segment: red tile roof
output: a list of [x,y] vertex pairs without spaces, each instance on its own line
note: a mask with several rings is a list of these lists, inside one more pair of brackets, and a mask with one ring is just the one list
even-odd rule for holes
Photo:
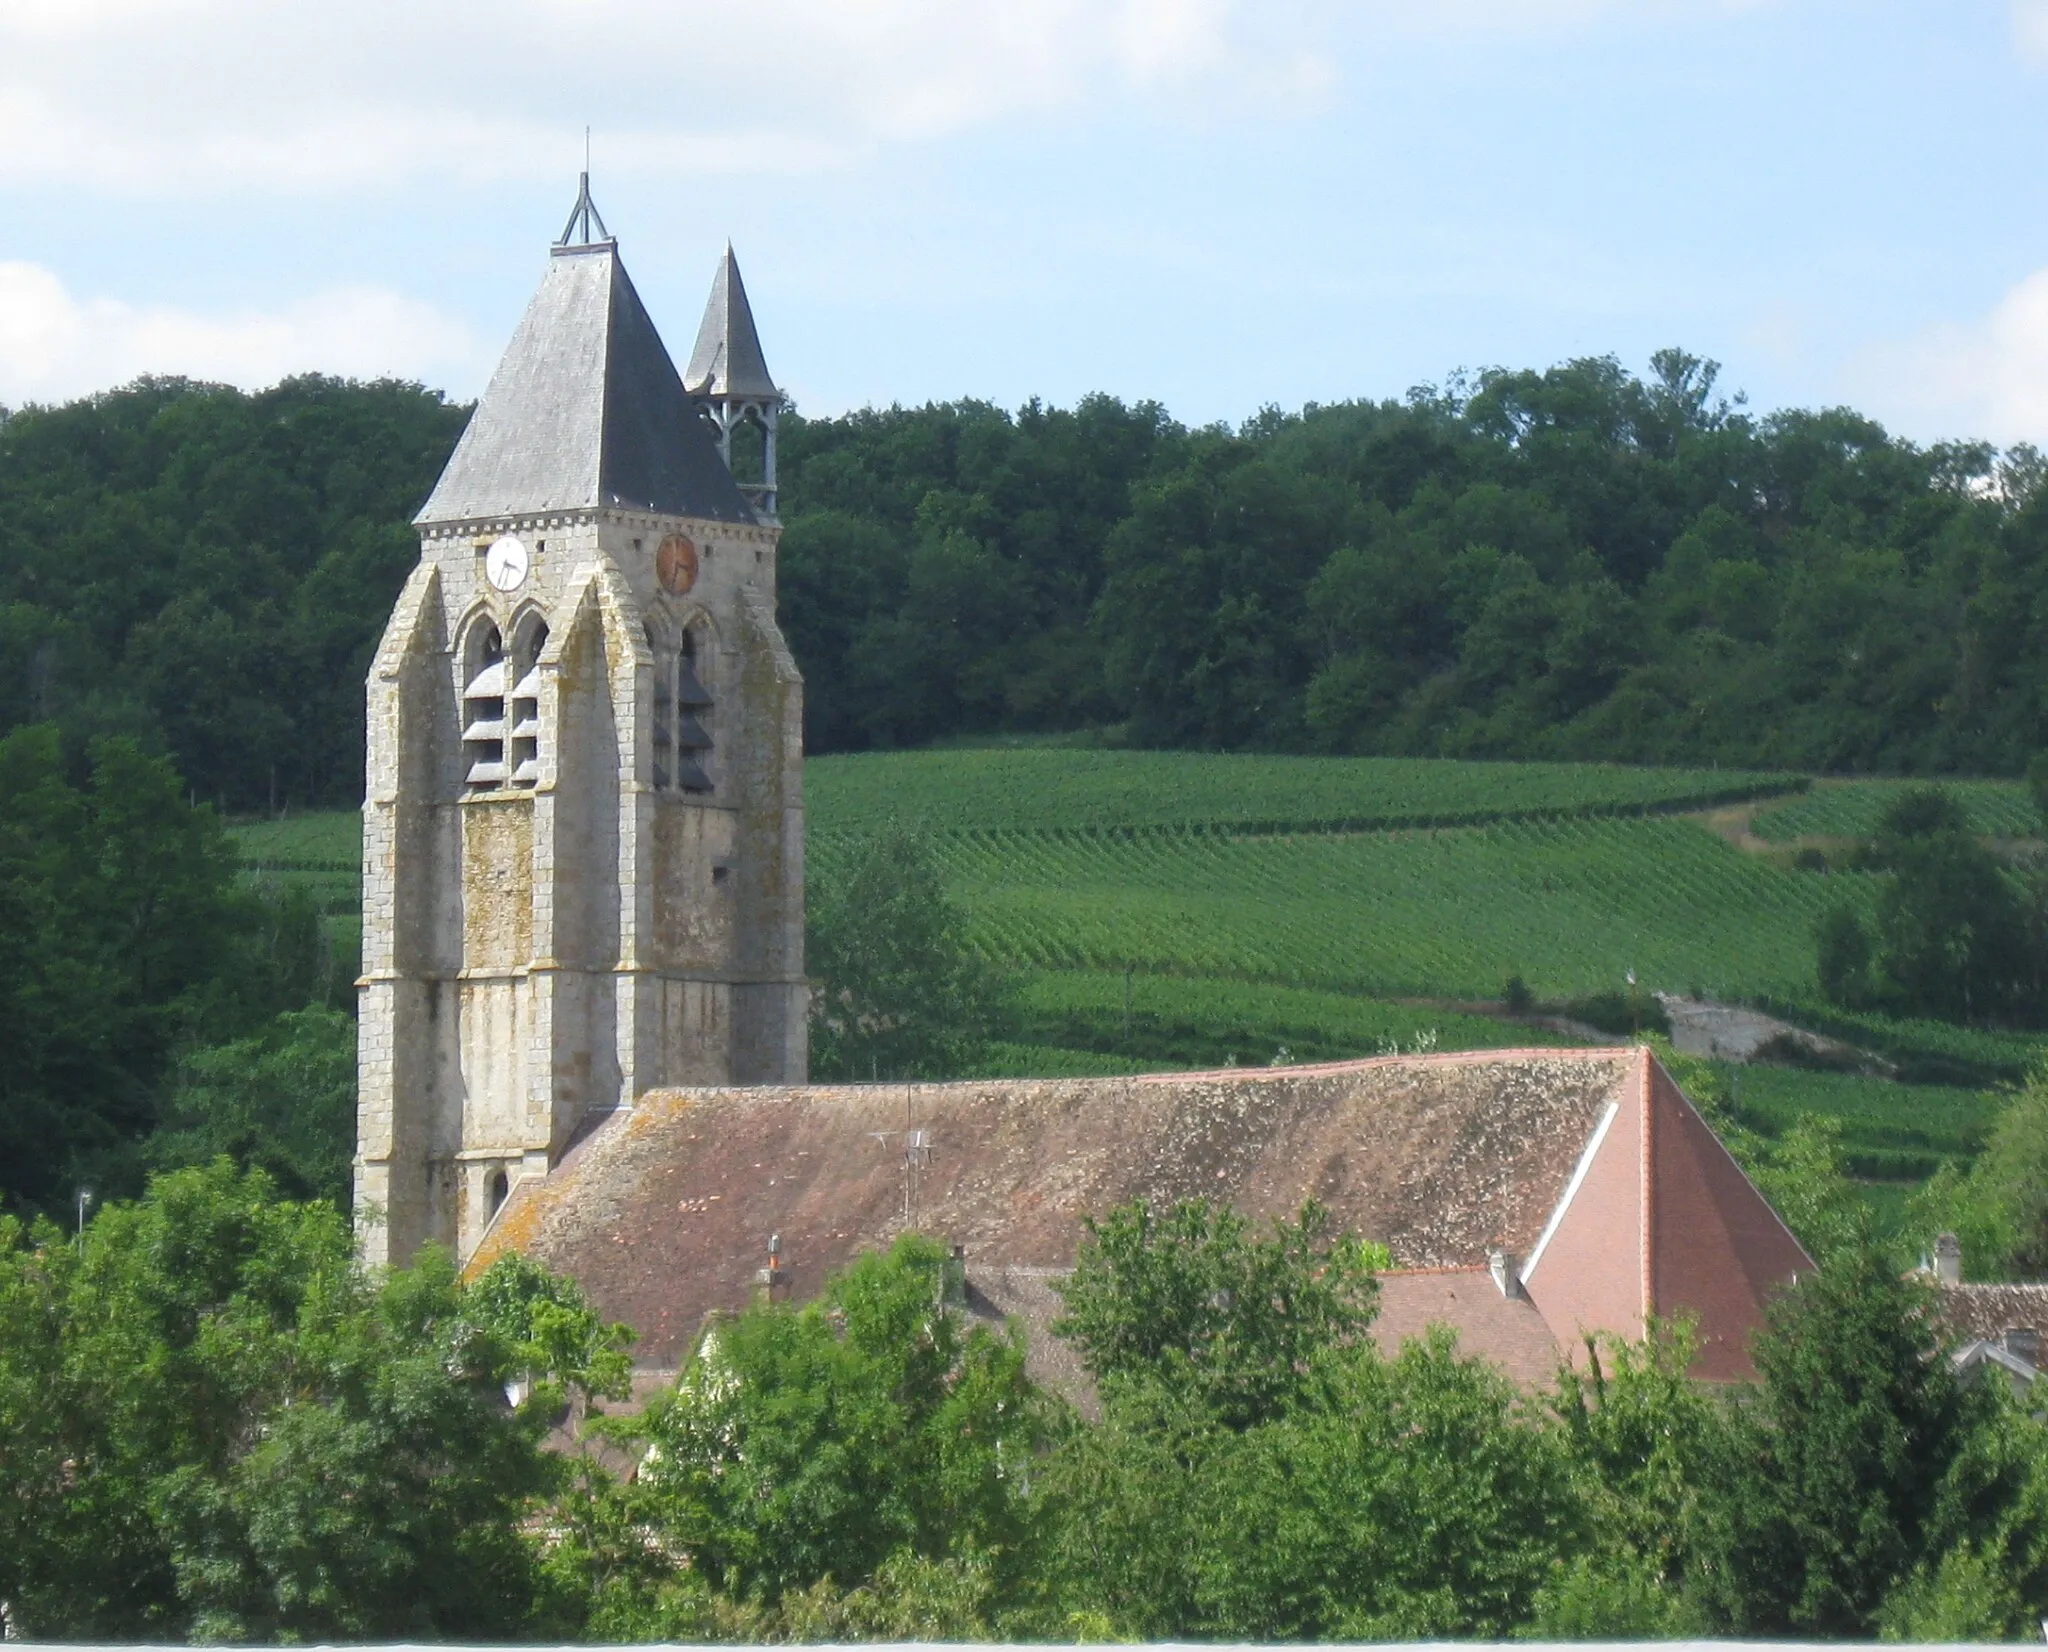
[[[1381,1336],[1403,1336],[1441,1309],[1474,1351],[1489,1353],[1524,1381],[1541,1380],[1583,1327],[1639,1332],[1643,1309],[1698,1309],[1709,1322],[1710,1344],[1734,1352],[1705,1375],[1743,1374],[1742,1342],[1772,1281],[1806,1263],[1646,1050],[1605,1048],[1401,1056],[1323,1066],[1082,1080],[658,1091],[602,1121],[543,1179],[518,1184],[470,1265],[519,1249],[579,1279],[601,1311],[639,1329],[641,1363],[671,1367],[683,1357],[708,1311],[742,1306],[775,1233],[798,1301],[861,1250],[884,1244],[907,1226],[906,1180],[920,1230],[965,1246],[970,1276],[1002,1309],[1039,1324],[1057,1313],[1045,1273],[1070,1267],[1087,1217],[1137,1196],[1158,1203],[1205,1195],[1258,1218],[1289,1216],[1311,1195],[1344,1227],[1388,1245],[1398,1270],[1456,1268],[1457,1275],[1388,1275]],[[1509,1304],[1482,1270],[1492,1249],[1525,1258],[1550,1230],[1525,1303]],[[930,1161],[906,1178],[905,1130],[925,1131]],[[1611,1144],[1586,1152],[1604,1118]],[[1540,1320],[1552,1340],[1545,1359],[1534,1329]]]

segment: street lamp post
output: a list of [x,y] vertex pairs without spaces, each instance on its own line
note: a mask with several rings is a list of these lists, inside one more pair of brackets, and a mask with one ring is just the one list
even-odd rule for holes
[[77,1238],[78,1246],[82,1251],[82,1238],[88,1209],[94,1201],[95,1196],[91,1189],[82,1189],[77,1192]]

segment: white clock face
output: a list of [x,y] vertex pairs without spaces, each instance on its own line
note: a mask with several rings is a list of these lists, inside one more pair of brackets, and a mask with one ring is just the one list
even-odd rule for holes
[[505,535],[494,541],[487,550],[485,561],[486,578],[498,591],[507,592],[517,589],[526,579],[529,568],[529,553],[520,539],[512,535]]

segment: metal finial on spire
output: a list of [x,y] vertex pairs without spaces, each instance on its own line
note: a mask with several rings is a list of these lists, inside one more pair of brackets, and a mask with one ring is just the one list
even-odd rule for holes
[[580,175],[578,198],[556,246],[565,248],[574,245],[596,245],[609,242],[613,239],[591,199],[588,167]]

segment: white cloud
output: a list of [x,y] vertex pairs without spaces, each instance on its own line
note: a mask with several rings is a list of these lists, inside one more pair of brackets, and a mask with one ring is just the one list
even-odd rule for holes
[[1338,64],[1422,36],[1493,44],[1607,22],[1742,11],[1773,0],[1238,0],[569,0],[358,0],[316,6],[264,0],[0,0],[0,182],[55,183],[152,196],[227,195],[241,189],[387,188],[420,176],[476,181],[559,178],[580,155],[582,126],[595,126],[600,167],[670,174],[814,170],[852,163],[877,144],[925,140],[1012,117],[1056,118],[1091,101],[1155,100],[1238,119],[1297,109],[1334,85]]
[[2007,445],[2025,440],[2048,448],[2048,268],[2033,273],[2012,287],[1986,316],[1972,323],[1942,325],[1905,342],[1871,349],[1851,363],[1848,375],[1851,397],[1917,438],[1985,438]]
[[106,298],[78,298],[51,270],[26,262],[0,262],[0,405],[57,401],[129,381],[143,373],[177,375],[259,388],[293,373],[315,370],[355,377],[397,376],[434,382],[475,381],[488,366],[488,353],[467,327],[416,301],[376,288],[352,287],[327,290],[275,313],[208,315],[162,306],[136,306]]
[[2048,56],[2048,0],[2012,0],[2012,18],[2015,37],[2022,48],[2035,55]]
[[1012,115],[1060,110],[1092,96],[1297,95],[1318,79],[1314,53],[1303,46],[1330,0],[1259,6],[1248,0],[678,0],[351,0],[347,5],[278,5],[275,0],[0,0],[0,181],[55,182],[150,195],[222,194],[245,188],[379,187],[421,174],[477,180],[560,176],[580,154],[582,125],[593,124],[603,166],[670,173],[828,168],[883,142],[929,138]]

